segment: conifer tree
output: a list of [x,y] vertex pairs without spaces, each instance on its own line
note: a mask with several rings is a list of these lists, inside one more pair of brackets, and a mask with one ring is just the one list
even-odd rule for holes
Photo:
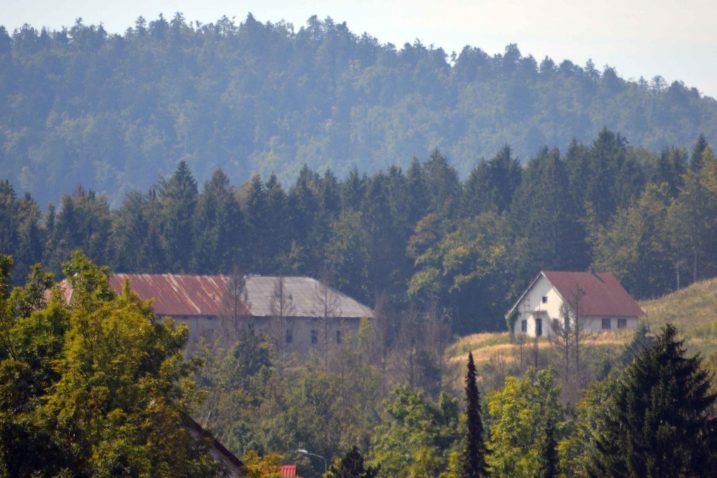
[[473,478],[488,476],[487,464],[485,458],[487,451],[483,437],[483,427],[480,408],[480,399],[476,381],[476,370],[473,357],[471,352],[469,352],[467,371],[465,382],[466,386],[467,416],[467,437],[463,457],[461,478]]
[[623,374],[612,401],[603,432],[597,440],[597,451],[593,460],[591,472],[594,476],[654,477],[707,476],[715,463],[713,450],[717,440],[715,435],[717,422],[712,413],[716,397],[710,390],[709,375],[701,366],[701,360],[698,356],[686,357],[683,341],[676,340],[676,328],[668,323],[657,338],[654,344],[642,350]]
[[558,476],[558,470],[559,460],[557,452],[557,444],[555,434],[556,433],[554,421],[551,416],[548,420],[545,430],[545,437],[541,448],[540,461],[540,467],[538,473],[538,478],[554,478]]
[[336,461],[330,468],[325,476],[328,478],[375,478],[378,473],[378,469],[374,467],[364,465],[364,458],[355,445],[346,455]]
[[186,162],[180,161],[176,170],[169,180],[162,184],[160,190],[160,196],[162,207],[162,233],[167,246],[167,259],[172,272],[188,272],[193,248],[193,238],[191,232],[193,228],[193,219],[198,195],[197,184]]

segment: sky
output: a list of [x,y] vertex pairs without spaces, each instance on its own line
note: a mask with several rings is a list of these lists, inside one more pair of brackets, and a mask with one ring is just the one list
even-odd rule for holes
[[357,34],[366,32],[380,41],[400,46],[418,39],[424,44],[443,48],[447,53],[458,52],[466,45],[476,46],[491,54],[503,52],[507,44],[516,43],[524,55],[532,54],[538,62],[548,55],[557,62],[567,59],[583,66],[590,58],[598,68],[607,65],[615,68],[622,77],[629,79],[664,77],[668,82],[681,81],[707,95],[717,99],[717,0],[535,0],[531,1],[507,0],[369,0],[355,1],[333,0],[126,0],[0,0],[0,24],[10,31],[24,24],[55,29],[72,25],[79,16],[85,24],[102,24],[110,33],[123,33],[140,15],[150,21],[162,13],[169,18],[181,11],[187,21],[213,22],[225,15],[240,23],[250,11],[258,21],[274,23],[283,20],[300,28],[312,14],[322,18],[330,17],[337,23],[346,22],[350,30]]

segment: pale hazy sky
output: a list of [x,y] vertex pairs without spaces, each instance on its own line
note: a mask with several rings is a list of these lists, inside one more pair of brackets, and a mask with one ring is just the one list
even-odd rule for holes
[[553,0],[531,1],[507,0],[367,0],[354,2],[339,0],[174,0],[127,0],[120,2],[104,0],[0,0],[0,23],[10,31],[25,23],[53,28],[72,25],[77,17],[82,17],[85,24],[102,23],[109,32],[123,32],[140,15],[151,21],[161,13],[170,19],[176,11],[183,12],[187,21],[214,22],[224,14],[240,23],[250,11],[261,22],[284,20],[299,28],[314,13],[322,19],[329,16],[339,23],[344,21],[355,34],[367,32],[383,43],[391,42],[398,46],[419,39],[425,44],[444,48],[447,53],[458,52],[466,45],[477,46],[491,54],[503,51],[506,44],[517,43],[523,55],[531,54],[539,61],[547,54],[557,62],[568,59],[582,66],[590,58],[599,68],[607,64],[616,68],[621,76],[634,79],[662,75],[667,81],[680,80],[717,99],[717,0]]

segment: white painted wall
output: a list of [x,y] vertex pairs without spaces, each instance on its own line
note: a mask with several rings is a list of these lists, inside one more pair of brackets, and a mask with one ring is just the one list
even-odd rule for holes
[[[560,317],[560,309],[563,302],[559,294],[546,278],[541,275],[533,286],[517,306],[517,318],[514,324],[514,334],[517,335],[523,334],[534,338],[536,334],[536,319],[542,319],[542,337],[550,336],[552,331],[550,325],[551,320]],[[527,321],[527,330],[524,334],[521,328],[523,319]],[[543,303],[543,297],[547,299]]]

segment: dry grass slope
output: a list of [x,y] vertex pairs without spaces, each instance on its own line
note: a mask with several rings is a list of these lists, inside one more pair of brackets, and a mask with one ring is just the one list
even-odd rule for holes
[[[688,287],[654,300],[644,301],[639,304],[647,314],[643,318],[655,332],[668,322],[675,324],[687,343],[688,349],[692,352],[700,352],[707,360],[710,368],[717,369],[717,278],[696,283]],[[518,355],[518,347],[512,344],[508,331],[499,333],[479,333],[459,338],[448,350],[447,357],[449,363],[464,365],[468,351],[472,351],[477,364],[485,364],[489,362],[498,362],[509,363],[515,360]],[[586,341],[585,345],[603,348],[622,348],[630,339],[632,335],[631,331],[615,332],[597,334]],[[538,344],[543,349],[550,347],[549,341],[542,341]],[[530,342],[523,347],[531,347]]]

